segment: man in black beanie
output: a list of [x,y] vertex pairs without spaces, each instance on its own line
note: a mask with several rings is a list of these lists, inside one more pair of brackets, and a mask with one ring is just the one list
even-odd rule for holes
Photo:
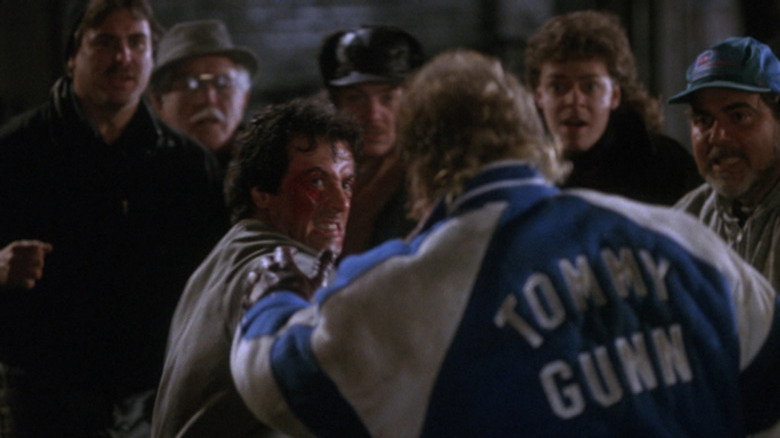
[[154,389],[159,379],[168,325],[186,279],[228,226],[216,161],[205,148],[177,133],[158,120],[142,97],[152,69],[152,49],[157,26],[148,0],[92,0],[78,9],[66,42],[66,75],[55,83],[49,101],[0,128],[0,200],[4,212],[0,220],[0,247],[21,239],[36,239],[51,244],[43,275],[31,290],[5,288],[0,296],[0,361],[5,382],[3,421],[12,425],[14,436],[50,437],[133,436],[147,434]]

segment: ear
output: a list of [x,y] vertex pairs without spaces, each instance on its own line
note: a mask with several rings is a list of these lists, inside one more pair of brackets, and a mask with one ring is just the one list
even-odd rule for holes
[[540,88],[539,86],[535,88],[534,93],[534,98],[536,105],[537,109],[541,109],[541,104],[540,104],[542,97],[541,86]]
[[245,112],[249,102],[251,95],[251,91],[247,91],[244,96],[243,102],[242,105],[242,113]]
[[73,72],[75,64],[74,57],[76,55],[69,57],[66,63],[66,66],[67,76],[71,78],[73,77]]
[[253,187],[250,192],[254,206],[255,206],[256,210],[265,210],[270,207],[271,199],[272,195],[266,192],[260,191],[257,187]]
[[162,96],[161,94],[150,92],[152,91],[147,91],[147,95],[149,98],[149,100],[155,110],[158,114],[159,115],[162,111],[163,107]]
[[620,105],[621,101],[621,89],[619,84],[615,83],[613,89],[610,106],[610,110],[614,110]]

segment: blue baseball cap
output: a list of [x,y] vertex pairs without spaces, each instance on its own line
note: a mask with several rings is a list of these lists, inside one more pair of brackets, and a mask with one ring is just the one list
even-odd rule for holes
[[715,45],[698,55],[695,61],[688,69],[686,75],[687,85],[686,90],[668,99],[669,104],[689,102],[694,92],[706,88],[727,88],[759,93],[780,93],[780,61],[768,46],[750,37],[731,37]]

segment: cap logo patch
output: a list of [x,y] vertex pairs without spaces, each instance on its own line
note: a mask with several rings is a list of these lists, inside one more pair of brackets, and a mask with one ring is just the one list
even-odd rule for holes
[[705,64],[709,62],[712,57],[713,53],[710,49],[700,55],[697,60],[696,65],[697,68],[701,67]]

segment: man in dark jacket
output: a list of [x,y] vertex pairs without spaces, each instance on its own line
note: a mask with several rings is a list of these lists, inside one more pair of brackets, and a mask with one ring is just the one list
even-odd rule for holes
[[50,99],[40,107],[7,123],[0,131],[0,247],[21,239],[36,239],[51,244],[52,252],[46,256],[45,273],[31,290],[4,290],[0,296],[0,357],[7,383],[0,413],[11,416],[14,432],[21,436],[122,436],[129,431],[144,431],[161,368],[168,325],[174,307],[187,278],[228,225],[215,159],[205,148],[192,142],[157,120],[142,97],[152,68],[152,48],[156,24],[147,0],[93,0],[83,7],[67,45],[67,75],[56,82]]
[[627,35],[617,16],[599,11],[578,11],[550,18],[529,40],[525,60],[527,82],[535,94],[537,106],[549,131],[559,137],[563,143],[565,156],[574,166],[563,187],[583,187],[647,202],[670,205],[701,182],[690,153],[677,141],[658,132],[662,121],[659,101],[648,94],[640,81]]

